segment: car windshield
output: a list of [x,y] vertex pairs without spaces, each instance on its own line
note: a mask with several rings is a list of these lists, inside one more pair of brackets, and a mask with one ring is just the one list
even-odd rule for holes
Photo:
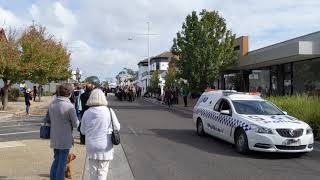
[[234,100],[232,101],[235,109],[238,114],[242,114],[259,115],[283,115],[285,114],[281,111],[271,103],[267,101],[246,100],[245,100]]

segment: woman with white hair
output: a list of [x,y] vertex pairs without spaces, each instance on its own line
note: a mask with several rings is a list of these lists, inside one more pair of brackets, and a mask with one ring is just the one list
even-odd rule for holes
[[113,144],[111,140],[111,135],[113,131],[112,122],[115,130],[120,130],[120,124],[117,118],[115,113],[112,109],[107,107],[108,103],[105,94],[100,89],[96,89],[92,91],[90,96],[87,102],[87,106],[89,106],[89,108],[84,114],[82,118],[81,126],[80,130],[83,135],[85,135],[86,149],[87,155],[89,162],[90,180],[106,180],[108,171],[109,163],[113,158]]

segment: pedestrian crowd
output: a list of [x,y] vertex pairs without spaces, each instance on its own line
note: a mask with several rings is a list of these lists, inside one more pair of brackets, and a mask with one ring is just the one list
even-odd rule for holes
[[32,90],[26,86],[22,86],[20,89],[20,90],[24,95],[25,102],[26,108],[26,115],[29,115],[30,113],[31,101],[33,100],[35,103],[37,95],[40,98],[42,96],[43,92],[43,88],[40,84],[37,88],[37,86],[33,86],[33,90]]
[[116,93],[115,94],[117,98],[121,101],[124,101],[129,100],[127,101],[131,102],[135,101],[136,98],[141,96],[141,91],[142,91],[140,87],[134,86],[121,86],[123,87],[118,86],[116,89]]
[[78,84],[65,84],[58,86],[53,100],[49,106],[46,117],[44,119],[44,126],[50,126],[50,147],[53,149],[54,157],[51,167],[50,174],[50,180],[62,180],[66,178],[71,178],[71,173],[68,163],[77,156],[70,152],[74,144],[73,132],[76,128],[80,133],[80,143],[86,146],[86,155],[88,159],[88,163],[90,180],[106,180],[108,172],[108,167],[110,162],[113,158],[113,143],[112,138],[115,131],[120,131],[120,124],[114,111],[110,108],[108,108],[108,102],[106,97],[107,89],[103,88],[98,88],[91,84],[86,84],[82,86]]
[[177,88],[165,88],[164,95],[162,102],[170,107],[174,104],[179,104],[179,97],[182,96],[183,98],[183,102],[185,107],[187,107],[188,103],[187,104],[188,100],[189,92],[186,88],[182,88],[182,91],[180,88],[176,87]]

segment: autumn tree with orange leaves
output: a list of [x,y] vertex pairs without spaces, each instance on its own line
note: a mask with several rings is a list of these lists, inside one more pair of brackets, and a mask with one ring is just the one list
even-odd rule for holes
[[0,45],[0,79],[3,79],[4,83],[4,95],[2,99],[3,109],[6,109],[8,100],[8,90],[12,84],[20,82],[24,80],[29,80],[40,85],[43,85],[53,81],[65,80],[71,77],[70,64],[70,54],[61,41],[56,40],[54,36],[46,32],[46,28],[40,25],[31,25],[24,30],[19,38],[13,33],[8,36],[1,36]]
[[21,67],[23,67],[23,65],[20,58],[20,52],[18,46],[17,34],[15,30],[9,30],[8,36],[6,36],[5,32],[2,28],[0,31],[0,79],[2,79],[4,83],[4,86],[2,90],[2,100],[1,98],[2,105],[2,109],[6,109],[8,101],[8,92],[10,88],[13,83],[20,82],[23,78],[22,74],[21,73]]

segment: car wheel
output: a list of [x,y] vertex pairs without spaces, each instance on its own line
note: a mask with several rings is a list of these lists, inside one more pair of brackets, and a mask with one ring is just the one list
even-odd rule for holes
[[200,136],[204,136],[205,134],[203,126],[203,123],[201,119],[198,119],[197,124],[197,134]]
[[247,154],[249,150],[248,145],[248,141],[247,136],[244,130],[242,128],[238,130],[237,129],[235,136],[235,145],[237,152],[241,153],[242,154]]

